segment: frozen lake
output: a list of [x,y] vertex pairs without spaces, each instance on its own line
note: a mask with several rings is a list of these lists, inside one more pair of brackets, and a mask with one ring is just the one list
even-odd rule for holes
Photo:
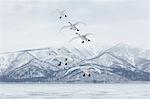
[[0,99],[150,99],[150,84],[7,84],[4,83],[0,84]]

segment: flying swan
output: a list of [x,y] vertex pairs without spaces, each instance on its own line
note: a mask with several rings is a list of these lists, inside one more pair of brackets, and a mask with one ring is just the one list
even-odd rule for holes
[[62,10],[62,11],[58,9],[55,10],[57,10],[59,15],[59,19],[62,19],[63,17],[67,17],[66,12],[65,14],[65,10]]
[[65,74],[66,75],[76,70],[79,70],[83,72],[83,76],[84,78],[87,74],[88,77],[91,77],[91,73],[96,72],[100,74],[101,74],[101,70],[96,67],[86,66],[77,66],[79,67],[74,67],[68,70]]
[[70,22],[67,23],[70,25],[63,26],[60,30],[60,32],[65,29],[69,28],[70,30],[79,31],[79,30],[76,26],[80,24],[86,25],[84,24],[86,23],[81,22],[77,22],[73,24]]
[[85,41],[89,41],[90,43],[90,39],[86,37],[89,35],[94,35],[92,33],[88,33],[83,35],[80,35],[79,33],[75,33],[79,36],[73,37],[70,41],[70,42],[78,38],[80,38],[82,41],[83,44]]

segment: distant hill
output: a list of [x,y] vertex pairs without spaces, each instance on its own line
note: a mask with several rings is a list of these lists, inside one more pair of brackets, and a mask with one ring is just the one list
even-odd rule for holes
[[[115,82],[138,81],[150,81],[150,51],[132,47],[128,45],[124,44],[118,44],[105,50],[97,52],[96,55],[91,53],[93,52],[87,50],[72,48],[73,49],[68,49],[64,47],[60,48],[47,48],[28,50],[24,50],[15,52],[3,53],[0,54],[0,81],[3,82],[67,82],[65,83],[70,82],[72,83],[77,82],[83,82],[104,83]],[[89,68],[94,70],[90,73],[90,77],[88,76],[84,76],[84,72],[83,69],[85,68]]]

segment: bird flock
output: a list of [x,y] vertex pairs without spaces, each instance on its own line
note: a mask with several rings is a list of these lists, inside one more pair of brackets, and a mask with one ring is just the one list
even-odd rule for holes
[[[68,29],[75,32],[75,35],[78,35],[69,40],[69,42],[71,42],[76,39],[81,39],[82,43],[81,41],[82,44],[86,42],[90,42],[91,40],[87,37],[90,35],[94,35],[91,33],[82,34],[78,33],[80,32],[80,29],[76,26],[80,25],[78,24],[87,25],[83,22],[79,21],[75,23],[73,23],[69,21],[68,23],[67,21],[67,25],[65,25],[58,31],[61,32],[65,29]],[[93,72],[97,72],[100,73],[100,72],[97,68],[89,66],[83,66],[85,67],[76,66],[78,67],[74,67],[65,73],[66,76],[68,73],[73,71],[74,70],[79,70],[83,72],[83,76],[84,78],[87,74],[88,77],[91,77],[91,73]],[[64,10],[56,9],[57,13],[58,11],[59,16],[59,20],[66,19],[68,18],[68,15],[66,14],[66,10]],[[64,63],[65,61],[65,65],[68,65],[67,62],[72,59],[69,59],[68,57],[66,58],[65,58],[64,62],[60,61],[58,64],[58,66],[61,66],[63,62]],[[55,56],[60,57],[66,57],[66,55],[60,55],[54,54]]]
[[[92,35],[92,33],[80,34],[79,31],[80,33],[80,29],[76,26],[80,25],[78,24],[87,25],[83,22],[79,21],[75,23],[73,23],[69,21],[68,23],[67,21],[67,25],[64,25],[59,31],[59,32],[63,32],[61,31],[65,29],[69,29],[76,32],[74,33],[78,36],[73,37],[71,40],[68,41],[71,42],[76,39],[81,39],[82,41],[82,43],[88,42],[92,41],[86,36]],[[60,21],[63,17],[64,19],[68,18],[68,15],[66,14],[66,10],[62,10],[56,9],[58,12]]]

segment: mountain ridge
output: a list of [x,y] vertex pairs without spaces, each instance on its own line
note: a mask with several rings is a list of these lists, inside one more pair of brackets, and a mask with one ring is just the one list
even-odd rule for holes
[[[150,81],[150,60],[148,56],[144,53],[148,53],[148,51],[144,51],[137,48],[131,47],[127,45],[118,43],[120,44],[118,44],[107,49],[99,52],[95,55],[95,54],[88,54],[91,52],[87,50],[86,51],[78,49],[68,49],[64,47],[60,48],[43,48],[39,49],[25,50],[8,53],[6,53],[0,54],[0,81],[18,82],[30,82],[34,81],[43,82],[94,82],[114,82],[135,81]],[[89,69],[93,67],[93,71],[89,71],[90,73],[90,77],[84,77],[84,72],[86,72],[81,70],[84,69]],[[76,69],[72,72],[66,75],[66,73],[76,67],[78,67],[78,69]],[[99,73],[95,72],[96,69],[102,73]],[[89,59],[89,55],[92,57],[90,58]]]

